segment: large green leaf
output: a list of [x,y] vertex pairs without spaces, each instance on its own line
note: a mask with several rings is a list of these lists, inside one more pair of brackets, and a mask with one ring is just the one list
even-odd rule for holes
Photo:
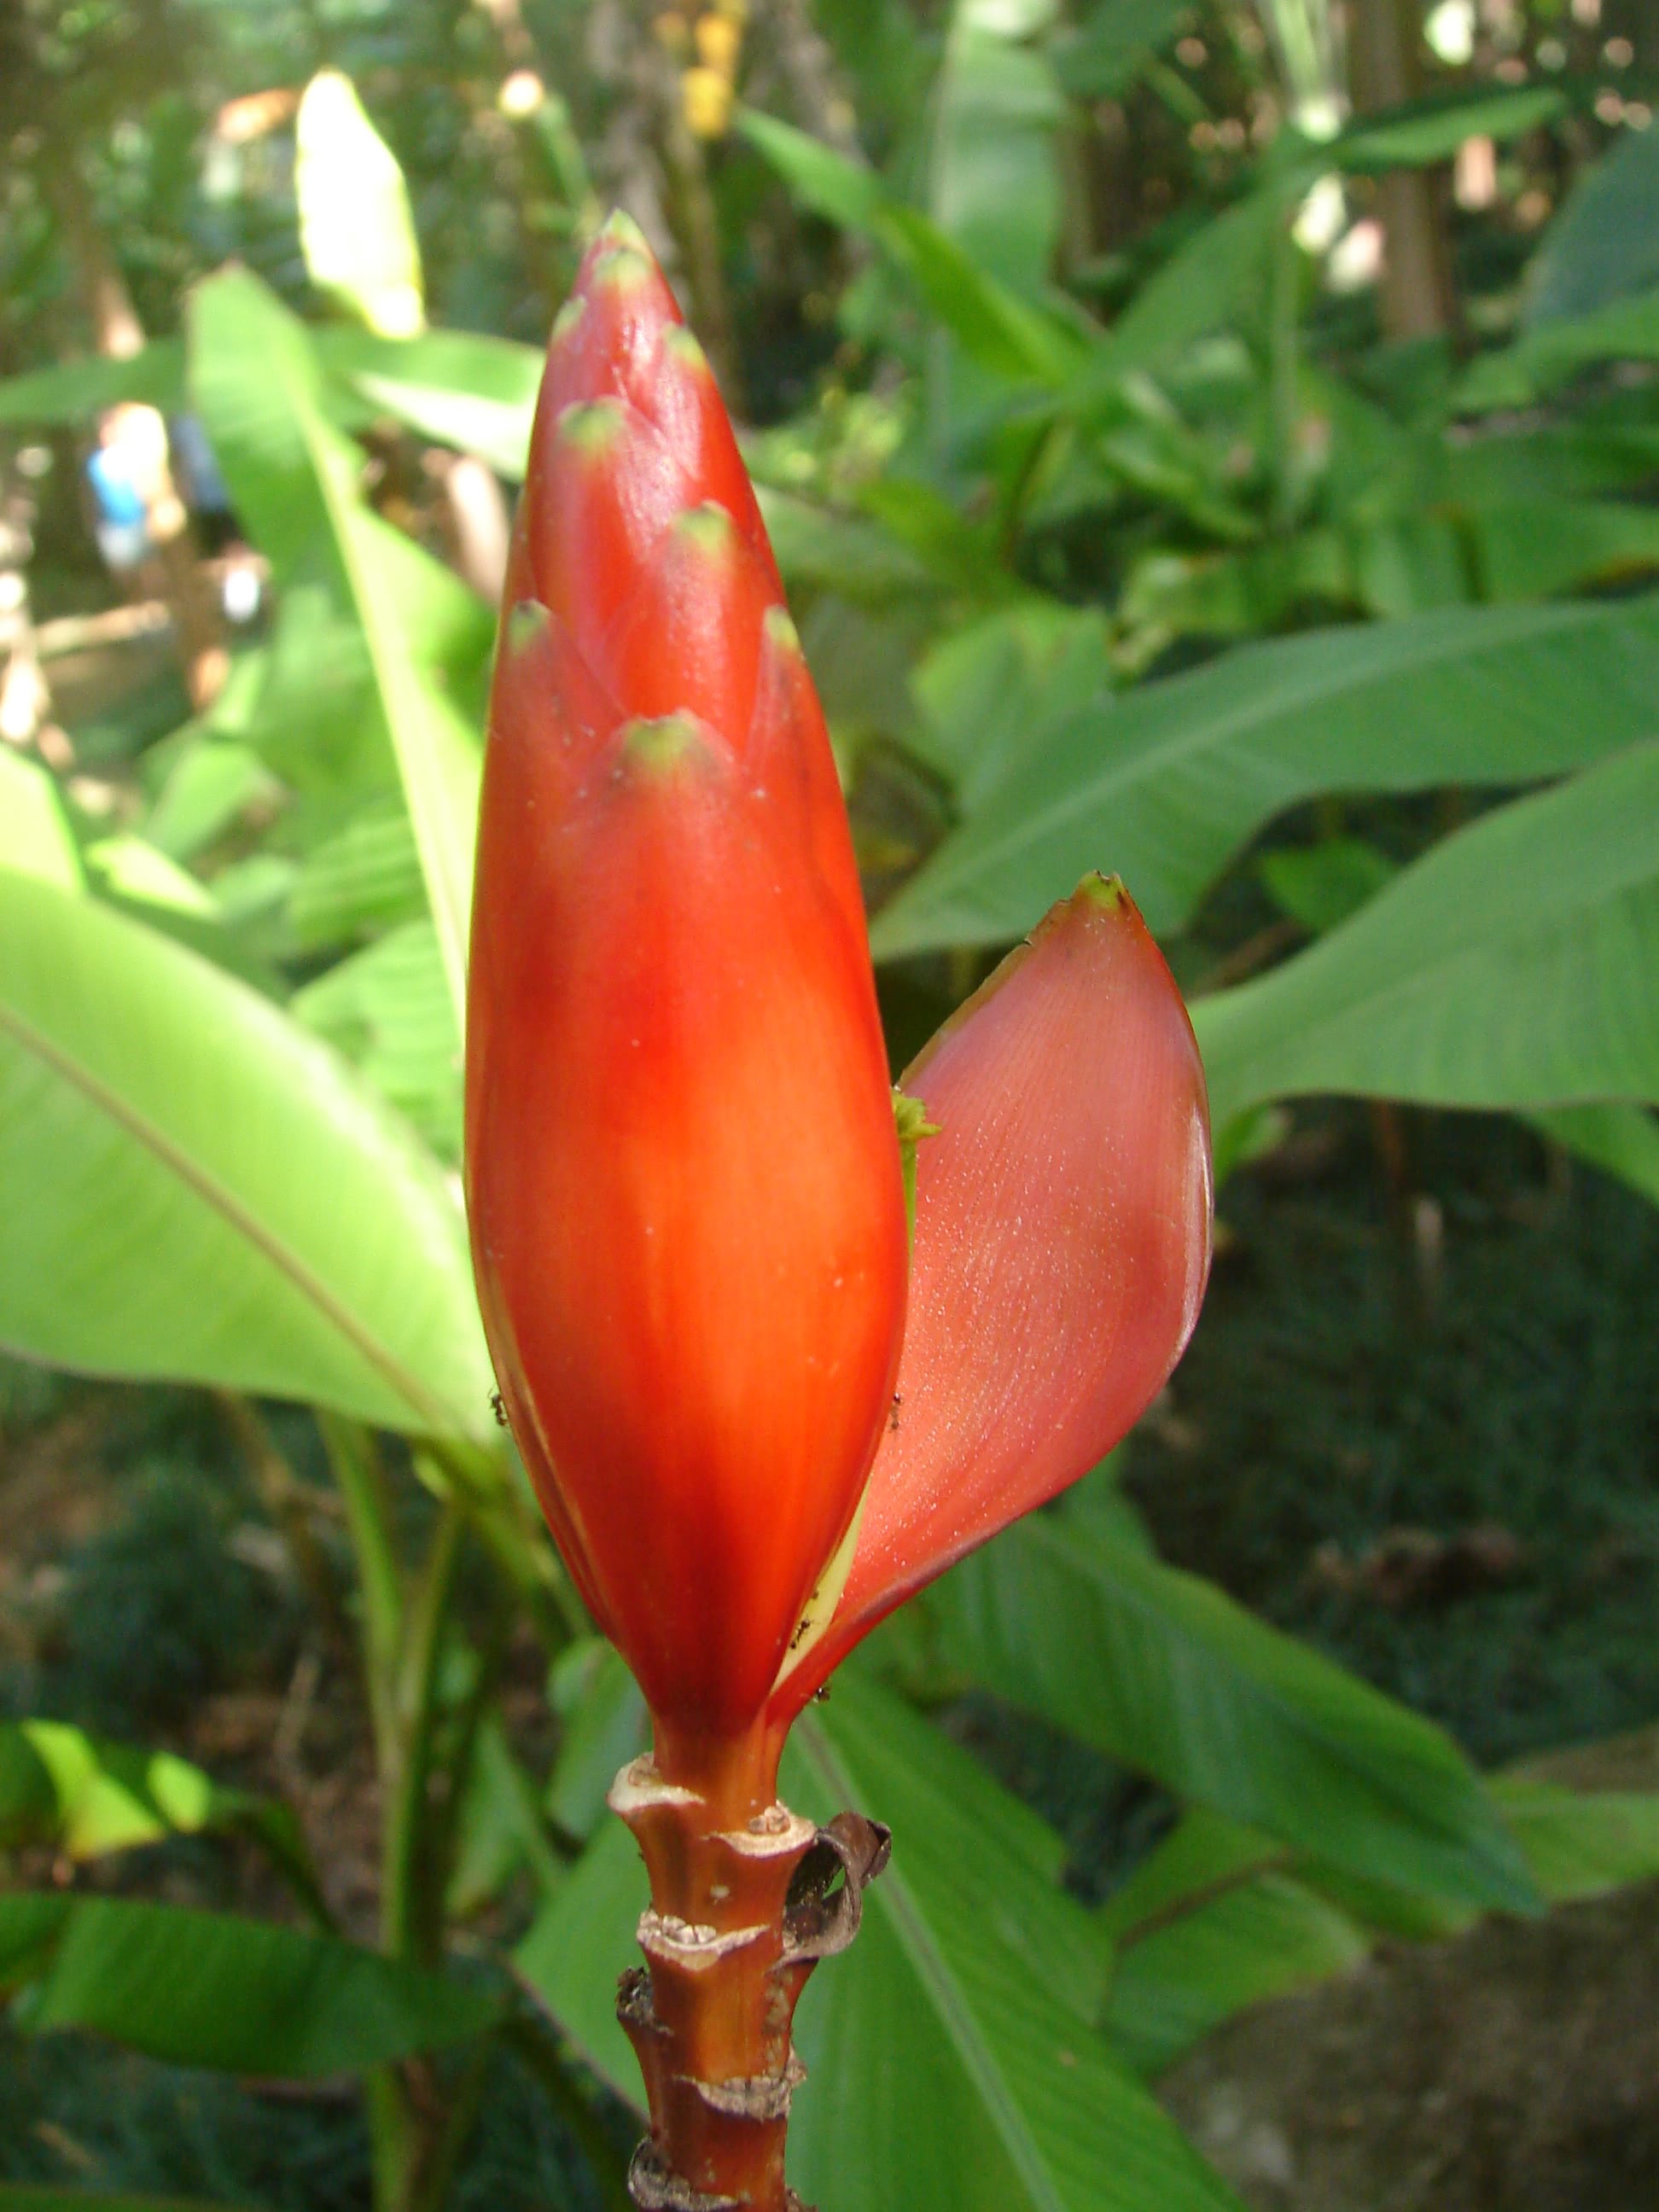
[[1534,494],[1485,501],[1459,513],[1449,499],[1427,514],[1418,508],[1315,527],[1233,550],[1188,556],[1159,553],[1139,564],[1125,600],[1125,613],[1159,634],[1186,631],[1216,637],[1262,634],[1284,626],[1311,605],[1362,608],[1376,617],[1398,618],[1479,600],[1492,603],[1542,599],[1595,584],[1629,582],[1659,569],[1659,511],[1641,502]]
[[1010,750],[1055,712],[1105,709],[1113,684],[1105,623],[1097,610],[1073,610],[1048,599],[1031,599],[955,630],[922,656],[910,681],[922,717],[911,746],[951,781],[966,805],[1006,770]]
[[1106,1954],[1089,1916],[1059,1886],[1060,1841],[937,1730],[853,1672],[839,1680],[829,1705],[798,1725],[793,1796],[821,1822],[851,1803],[894,1827],[895,1857],[868,1895],[859,1942],[816,1976],[801,2004],[798,2042],[814,2081],[793,2108],[791,2172],[805,2196],[847,2212],[886,2212],[896,2203],[940,2203],[969,2212],[1170,2212],[1234,2206],[1237,2200],[1117,2064],[1095,2027]]
[[1527,322],[1531,330],[1587,316],[1631,294],[1659,285],[1659,144],[1647,131],[1631,130],[1612,143],[1601,159],[1585,167],[1549,229],[1528,272]]
[[1127,1946],[1122,1953],[1104,2018],[1107,2031],[1122,2055],[1140,2071],[1158,2073],[1212,2030],[1244,2008],[1351,1971],[1368,1955],[1373,1943],[1346,1913],[1288,1875],[1264,1874]]
[[[1157,2071],[1243,2007],[1352,1969],[1382,1932],[1420,1938],[1459,1932],[1476,1917],[1473,1909],[1408,1898],[1384,1886],[1349,1884],[1296,1858],[1267,1837],[1200,1811],[1188,1814],[1109,1900],[1101,1919],[1115,1941],[1115,1971],[1106,2017],[1112,2037],[1139,2067]],[[1553,1903],[1595,1898],[1659,1873],[1659,1793],[1577,1793],[1516,1772],[1496,1778],[1489,1786],[1543,1896]]]
[[27,2184],[13,2185],[0,2183],[0,2212],[238,2212],[238,2208],[213,2200],[147,2196],[100,2189],[83,2190]]
[[1061,85],[1074,98],[1091,100],[1112,99],[1127,88],[1173,38],[1187,12],[1187,0],[1096,0],[1075,29],[1062,29],[1054,41],[1054,61]]
[[[785,1769],[786,1797],[820,1822],[851,1804],[894,1827],[894,1860],[866,1898],[863,1926],[852,1949],[820,1969],[800,2006],[797,2039],[811,2077],[791,2112],[790,2177],[804,2195],[847,2212],[888,2212],[894,2204],[949,2203],[955,2212],[1184,2212],[1237,2203],[1115,2059],[1094,2026],[1105,1983],[1107,1949],[1097,1924],[1060,1887],[1060,1840],[940,1733],[854,1671],[839,1680],[829,1705],[799,1724]],[[518,1956],[518,1966],[586,2054],[629,2096],[639,2095],[631,2058],[609,2011],[616,1970],[627,1960],[645,1882],[632,1842],[614,1823],[602,1832]]]
[[0,1241],[0,1341],[35,1358],[94,1372],[191,1380],[310,1401],[391,1428],[490,1436],[489,1379],[458,1204],[432,1155],[336,1054],[263,997],[143,924],[19,874],[0,872],[0,1183],[7,1192],[5,1235]]
[[1432,849],[1340,927],[1270,975],[1199,1003],[1194,1011],[1218,1121],[1264,1100],[1312,1092],[1367,1093],[1460,1107],[1502,1108],[1659,1097],[1659,739],[1632,746],[1558,786],[1493,811]]
[[289,917],[296,941],[307,950],[349,945],[422,917],[426,911],[423,879],[406,811],[394,802],[381,801],[364,809],[341,830],[316,846],[307,856],[289,898]]
[[606,1816],[568,1877],[538,1915],[512,1958],[514,1972],[552,2014],[576,2051],[619,2096],[640,2108],[643,2093],[636,2062],[615,2014],[616,1979],[625,1967],[640,1962],[635,1930],[649,1896],[645,1873],[635,1839],[619,1820]]
[[247,814],[274,811],[282,788],[249,744],[204,732],[188,737],[175,750],[144,829],[149,841],[176,860],[185,862],[213,844]]
[[1565,1902],[1589,1898],[1659,1876],[1659,1792],[1613,1791],[1577,1792],[1532,1777],[1522,1768],[1497,1778],[1492,1792],[1526,1852],[1541,1893],[1553,1901]]
[[1569,104],[1564,88],[1545,84],[1507,88],[1483,82],[1474,90],[1433,96],[1367,115],[1352,123],[1322,151],[1336,167],[1357,173],[1375,173],[1401,166],[1423,166],[1452,160],[1465,140],[1479,135],[1503,142],[1557,120]]
[[1244,2007],[1348,1971],[1368,1955],[1372,1941],[1346,1914],[1273,1862],[1285,1856],[1259,1838],[1202,1811],[1188,1815],[1109,1903],[1103,1918],[1116,1937],[1114,1973],[1105,2017],[1109,2034],[1127,2058],[1144,2072],[1158,2072],[1218,2025]]
[[1232,319],[1244,307],[1258,307],[1275,231],[1289,216],[1292,204],[1281,180],[1262,185],[1201,223],[1139,289],[1113,325],[1104,346],[1081,368],[1061,398],[1064,411],[1083,415],[1129,374],[1160,367],[1197,339]]
[[481,675],[490,629],[487,614],[449,572],[368,510],[360,492],[361,454],[329,419],[323,368],[304,329],[251,274],[232,271],[200,287],[191,302],[191,385],[240,507],[276,567],[319,593],[332,620],[357,626],[370,681],[361,706],[389,738],[410,813],[457,1016],[463,1002],[480,747],[476,727],[456,690]]
[[101,1896],[22,1892],[0,1896],[0,1990],[15,1990],[12,2022],[31,2033],[72,2028],[101,2035],[162,2061],[269,2077],[304,2079],[353,2072],[471,2039],[498,2026],[506,2010],[499,1991],[388,1959],[331,1936],[235,1916]]
[[553,1666],[548,1692],[562,1723],[558,1753],[545,1791],[547,1811],[566,1834],[586,1840],[605,1816],[607,1791],[620,1768],[645,1747],[649,1739],[648,1718],[641,1693],[620,1655],[600,1638],[581,1638],[569,1644]]
[[944,1654],[975,1680],[1161,1783],[1177,1796],[1264,1831],[1309,1857],[1374,1880],[1484,1906],[1526,1907],[1534,1899],[1524,1863],[1466,1762],[1439,1729],[1310,1650],[1256,1620],[1207,1583],[1170,1568],[1079,1515],[1030,1516],[953,1570],[924,1601],[939,1625]]
[[933,92],[928,179],[930,215],[978,269],[1017,293],[1039,293],[1053,262],[1060,229],[1060,191],[1054,141],[1064,114],[1064,101],[1046,56],[1021,40],[1012,10],[957,5]]
[[1613,605],[1461,610],[1243,647],[1196,672],[1148,684],[1103,713],[1093,708],[1067,714],[1024,738],[1010,768],[977,796],[973,813],[872,921],[872,946],[882,959],[949,945],[1012,940],[1091,867],[1119,871],[1156,929],[1180,927],[1214,877],[1264,822],[1298,800],[1322,792],[1406,791],[1446,784],[1516,784],[1563,772],[1655,732],[1659,709],[1659,598]]

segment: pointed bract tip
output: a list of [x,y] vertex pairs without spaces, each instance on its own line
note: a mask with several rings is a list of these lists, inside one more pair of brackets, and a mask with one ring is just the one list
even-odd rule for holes
[[625,427],[628,412],[622,400],[608,396],[588,401],[574,402],[562,410],[556,421],[555,432],[558,442],[587,457],[598,457],[609,450]]
[[508,613],[506,627],[506,640],[508,650],[515,653],[527,650],[550,620],[548,608],[534,599],[523,599],[515,603]]
[[706,352],[693,331],[686,325],[672,325],[662,333],[663,349],[686,368],[708,375],[712,374]]
[[644,234],[638,223],[623,210],[619,207],[611,212],[596,234],[595,243],[603,250],[623,249],[649,257],[650,251]]
[[1108,875],[1093,870],[1082,879],[1073,896],[1074,899],[1104,910],[1115,910],[1127,906],[1133,912],[1133,904],[1121,878],[1115,874]]
[[623,724],[617,735],[617,765],[648,773],[662,774],[684,764],[712,757],[708,726],[695,714],[683,711],[656,718],[638,718]]
[[799,631],[787,608],[782,604],[775,604],[768,607],[763,617],[763,630],[768,641],[778,649],[793,655],[799,655],[802,650]]
[[705,501],[678,514],[671,526],[675,538],[709,556],[727,558],[737,542],[737,525],[729,510],[715,501]]
[[550,340],[550,349],[567,339],[580,323],[587,312],[587,303],[585,296],[580,293],[570,295],[560,308],[552,324]]

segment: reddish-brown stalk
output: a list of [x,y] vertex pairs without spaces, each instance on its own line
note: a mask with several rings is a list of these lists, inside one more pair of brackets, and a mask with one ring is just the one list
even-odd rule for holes
[[[784,2176],[789,2101],[804,2074],[792,2048],[794,2005],[817,1957],[845,1943],[856,1923],[858,1891],[885,1857],[885,1832],[846,1817],[823,1833],[775,1801],[775,1781],[783,1730],[762,1725],[732,1744],[659,1735],[656,1750],[619,1773],[610,1802],[634,1833],[647,1865],[652,1901],[638,1928],[648,1967],[623,1976],[617,2014],[634,2046],[646,2085],[652,2130],[635,2160],[629,2185],[643,2212],[799,2212]],[[832,1904],[820,1893],[838,1872],[845,1884]]]

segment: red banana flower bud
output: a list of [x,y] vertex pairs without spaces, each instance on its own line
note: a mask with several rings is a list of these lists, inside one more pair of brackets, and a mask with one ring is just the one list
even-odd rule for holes
[[594,243],[553,334],[517,525],[489,713],[471,945],[467,1042],[466,1173],[470,1226],[485,1325],[507,1412],[551,1528],[586,1601],[635,1671],[665,1738],[738,1738],[763,1709],[810,1595],[851,1523],[891,1401],[906,1291],[906,1232],[898,1152],[852,844],[829,741],[745,472],[708,365],[634,226],[614,218]]

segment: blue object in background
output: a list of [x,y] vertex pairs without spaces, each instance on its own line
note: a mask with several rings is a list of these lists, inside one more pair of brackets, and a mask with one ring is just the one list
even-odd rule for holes
[[96,507],[95,533],[100,550],[109,568],[117,574],[137,568],[150,549],[146,502],[131,469],[131,459],[118,440],[95,448],[86,463],[86,472]]

